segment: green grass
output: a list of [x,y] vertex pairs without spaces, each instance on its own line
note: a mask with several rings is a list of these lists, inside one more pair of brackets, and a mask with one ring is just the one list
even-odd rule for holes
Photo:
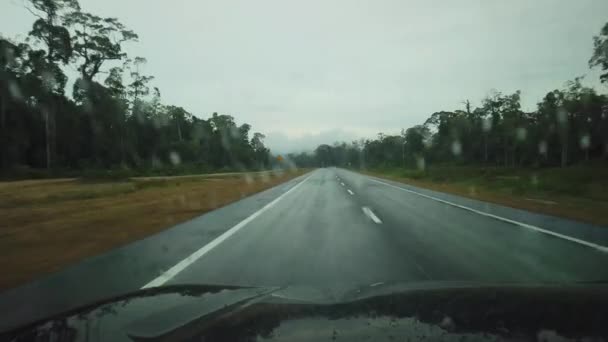
[[467,197],[521,209],[582,221],[608,227],[608,164],[598,164],[577,165],[564,168],[510,168],[475,166],[443,165],[433,165],[424,171],[410,169],[386,168],[366,171],[373,175],[387,178],[420,187]]
[[436,183],[446,183],[472,187],[478,187],[506,194],[521,196],[528,196],[549,197],[553,195],[564,195],[608,202],[608,167],[604,165],[580,165],[563,168],[511,168],[497,167],[436,165],[423,171],[414,169],[381,169],[373,171],[390,176],[415,180],[428,181]]

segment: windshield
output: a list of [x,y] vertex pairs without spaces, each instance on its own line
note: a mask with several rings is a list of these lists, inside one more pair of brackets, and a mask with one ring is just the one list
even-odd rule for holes
[[4,0],[0,5],[0,212],[0,316],[9,318],[2,328],[139,289],[182,284],[206,284],[265,287],[300,286],[329,289],[396,284],[573,284],[608,281],[608,1],[489,1],[239,1]]

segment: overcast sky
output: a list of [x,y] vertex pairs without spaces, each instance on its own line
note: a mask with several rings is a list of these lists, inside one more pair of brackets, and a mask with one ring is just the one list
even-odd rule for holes
[[[397,133],[402,129],[421,123],[434,111],[460,109],[464,100],[469,99],[476,105],[493,88],[507,93],[522,89],[524,109],[531,109],[547,91],[562,87],[564,81],[588,73],[587,83],[597,86],[597,73],[590,73],[587,65],[592,49],[592,38],[608,19],[608,0],[431,1],[381,0],[355,1],[308,0],[304,1],[268,0],[79,0],[83,9],[101,16],[115,16],[140,35],[140,41],[127,46],[129,55],[147,57],[146,73],[156,76],[154,85],[160,88],[165,103],[179,105],[204,119],[214,112],[233,115],[239,123],[246,122],[267,135],[267,144],[276,152],[311,149],[318,144],[374,136],[377,132]],[[34,18],[22,7],[23,0],[1,0],[0,33],[14,39],[28,31]]]

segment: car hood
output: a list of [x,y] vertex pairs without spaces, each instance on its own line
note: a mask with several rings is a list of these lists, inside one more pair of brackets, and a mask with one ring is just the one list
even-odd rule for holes
[[2,334],[0,340],[23,341],[42,337],[60,341],[127,341],[202,340],[275,340],[279,337],[288,340],[315,340],[327,338],[351,340],[368,336],[377,339],[394,337],[455,339],[461,341],[469,338],[487,340],[541,338],[545,335],[563,338],[591,338],[608,336],[608,325],[604,323],[608,314],[608,286],[601,284],[560,285],[556,284],[523,285],[515,284],[486,284],[455,282],[425,282],[421,283],[378,283],[361,286],[349,286],[325,288],[301,286],[273,287],[247,287],[212,285],[179,285],[146,289],[97,302]]

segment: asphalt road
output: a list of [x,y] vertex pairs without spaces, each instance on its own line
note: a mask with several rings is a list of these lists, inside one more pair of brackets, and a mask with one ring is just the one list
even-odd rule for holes
[[105,297],[145,287],[169,284],[195,283],[267,286],[292,285],[324,288],[394,282],[460,281],[497,282],[571,282],[608,280],[608,234],[605,227],[596,227],[411,187],[340,169],[323,168],[271,189],[196,218],[151,237],[84,261],[48,277],[0,294],[1,330],[29,320]]

